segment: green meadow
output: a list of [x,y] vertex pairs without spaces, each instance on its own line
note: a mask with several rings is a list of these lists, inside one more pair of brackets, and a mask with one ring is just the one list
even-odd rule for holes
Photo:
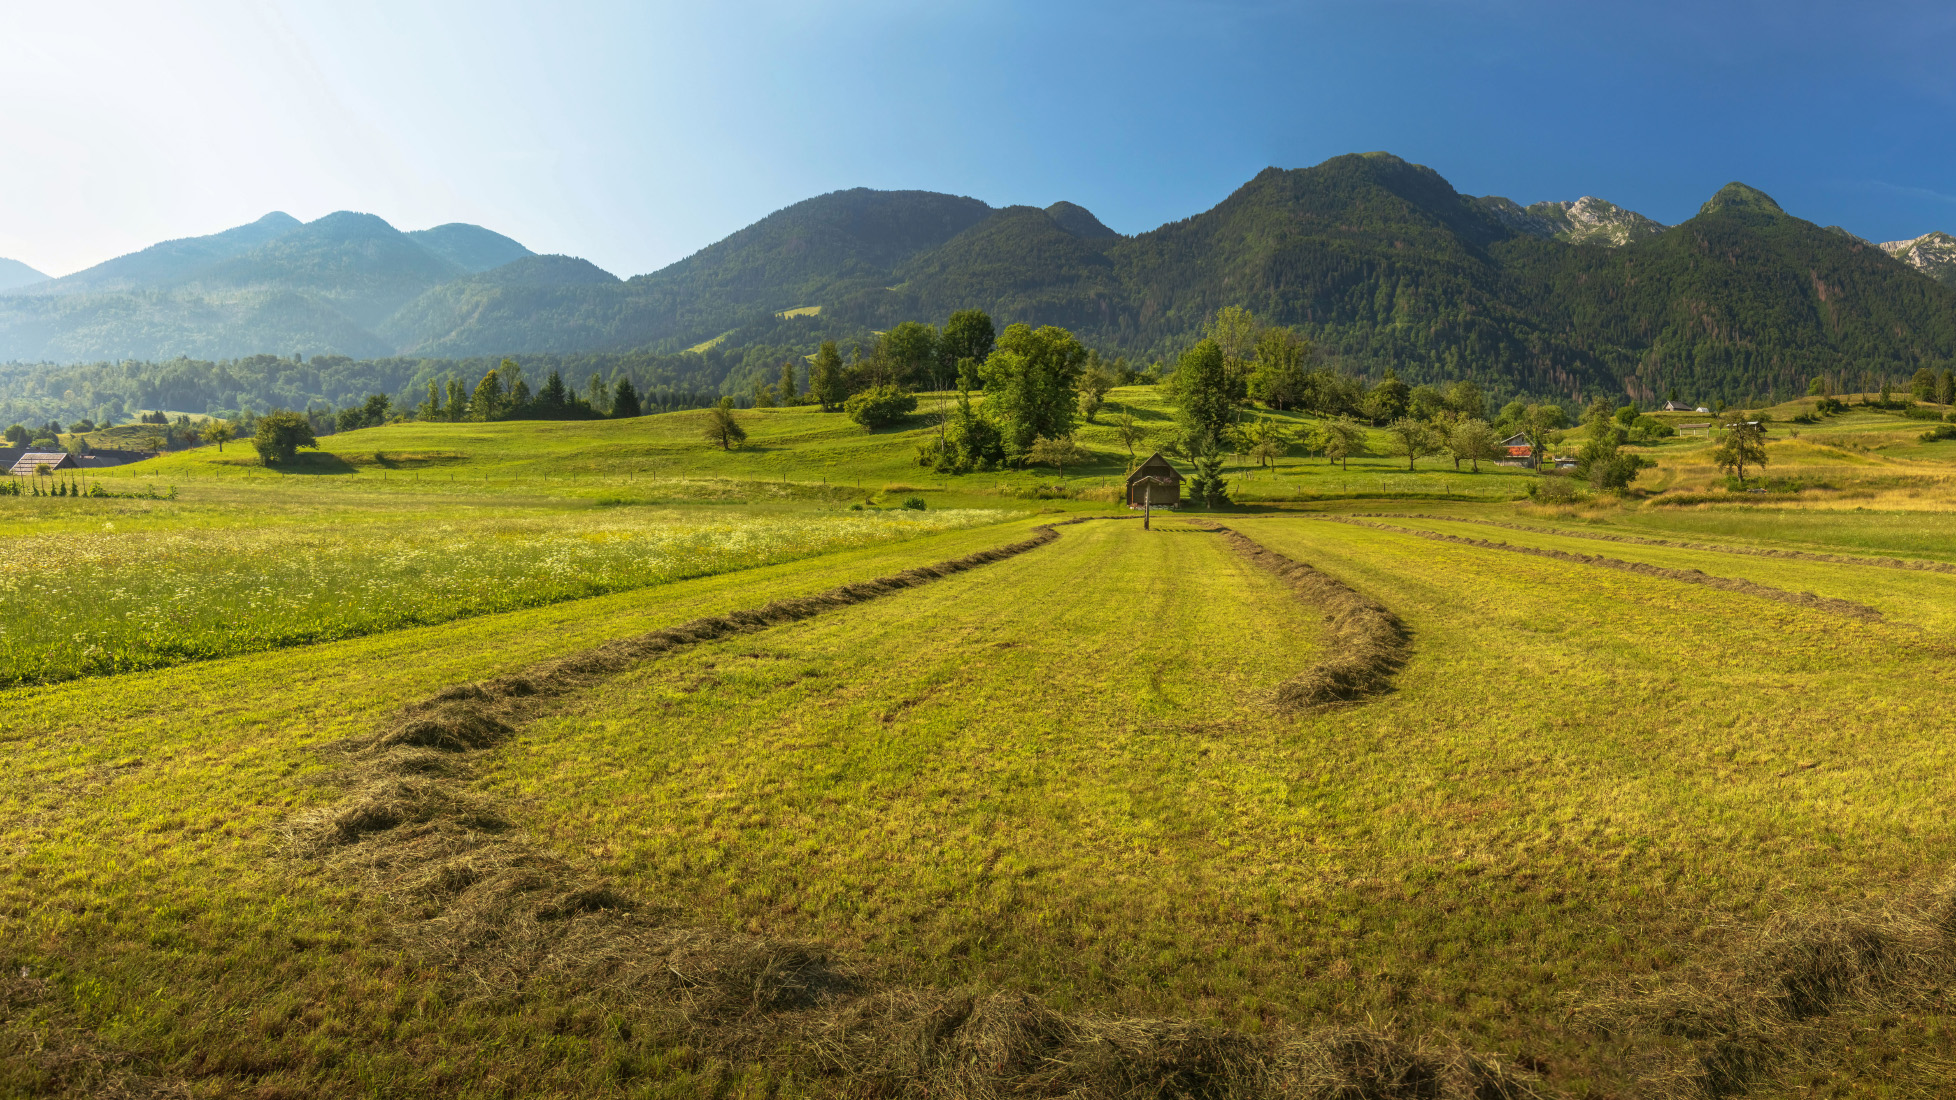
[[[1827,485],[1755,496],[1724,491],[1699,439],[1665,442],[1633,495],[1535,503],[1532,472],[1368,455],[1341,469],[1309,455],[1230,471],[1238,506],[1137,520],[1117,503],[1128,454],[1104,425],[1081,432],[1096,460],[1083,468],[936,476],[913,459],[932,424],[875,432],[802,408],[741,412],[749,445],[724,452],[700,440],[696,413],[597,423],[399,424],[331,436],[299,466],[264,469],[237,443],[87,474],[112,490],[154,485],[174,499],[0,496],[0,1027],[0,1097],[1302,1096],[1327,1098],[1939,1097],[1956,1090],[1956,906],[1952,901],[1956,574],[1872,559],[1956,563],[1949,458],[1873,411],[1771,434],[1769,475],[1806,468]],[[1342,614],[1236,550],[1217,523],[1341,585],[1404,632],[1388,690],[1302,711],[1277,706],[1280,686],[1339,654]],[[1162,425],[1167,413],[1139,386],[1109,398]]]

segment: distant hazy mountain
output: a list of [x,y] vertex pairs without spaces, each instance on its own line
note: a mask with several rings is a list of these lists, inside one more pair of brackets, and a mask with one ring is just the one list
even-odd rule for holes
[[1587,243],[1618,247],[1654,236],[1666,228],[1663,224],[1599,198],[1585,196],[1577,200],[1540,202],[1524,207],[1501,196],[1485,196],[1478,201],[1505,225],[1518,232],[1575,244]]
[[65,277],[22,286],[0,296],[0,360],[163,358],[174,356],[233,357],[267,351],[382,356],[395,347],[375,331],[391,316],[430,289],[532,256],[520,243],[481,227],[458,222],[408,234],[369,214],[337,212],[307,224],[277,211],[247,225],[206,236],[164,242]]
[[403,354],[430,356],[481,354],[483,349],[561,352],[636,346],[650,342],[628,309],[618,308],[624,284],[615,276],[580,258],[533,255],[426,291],[383,323],[377,331]]
[[9,290],[48,280],[48,276],[21,262],[5,258],[0,258],[0,291]]
[[282,212],[273,212],[251,223],[211,235],[166,241],[31,288],[31,293],[46,295],[165,288],[216,262],[237,256],[302,226],[298,220]]
[[449,223],[429,229],[410,231],[405,235],[433,254],[471,272],[486,271],[535,254],[515,240],[482,227],[466,223]]
[[1919,271],[1947,285],[1956,286],[1956,238],[1945,232],[1935,231],[1911,240],[1882,243],[1879,247]]

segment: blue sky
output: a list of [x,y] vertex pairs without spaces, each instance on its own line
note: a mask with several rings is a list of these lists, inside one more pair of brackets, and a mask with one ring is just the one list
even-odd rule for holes
[[1768,191],[1794,214],[1886,241],[1956,224],[1956,4],[1915,2],[1558,4],[1483,0],[1292,3],[559,3],[180,0],[10,5],[0,15],[0,253],[58,275],[161,239],[214,231],[280,208],[307,220],[339,208],[373,212],[406,229],[463,219],[491,226],[540,251],[580,254],[623,276],[653,270],[801,198],[848,186],[938,189],[1000,203],[1078,201],[1121,232],[1141,231],[1209,208],[1264,166],[1302,167],[1343,152],[1385,149],[1433,167],[1463,191],[1531,201],[1596,194],[1669,223],[1684,219],[1719,185],[1736,178]]

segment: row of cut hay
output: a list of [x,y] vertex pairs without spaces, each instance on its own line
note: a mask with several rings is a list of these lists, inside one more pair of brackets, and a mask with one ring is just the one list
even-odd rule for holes
[[1392,611],[1309,565],[1280,555],[1233,529],[1217,525],[1217,529],[1240,555],[1281,577],[1301,598],[1322,611],[1329,629],[1326,658],[1276,688],[1272,699],[1279,708],[1295,711],[1354,701],[1390,690],[1394,676],[1408,656],[1408,630]]
[[[1672,1052],[1644,1077],[1644,1095],[1660,1098],[1736,1097],[1804,1065],[1825,1072],[1828,1061],[1869,1038],[1855,1022],[1838,1019],[1845,1010],[1946,1018],[1956,1007],[1956,883],[1946,883],[1887,910],[1870,913],[1790,916],[1772,919],[1727,965],[1701,964],[1684,979],[1659,988],[1632,988],[1584,1006],[1580,1015],[1606,1032],[1647,1040]],[[1956,1067],[1914,1067],[1929,1070],[1946,1090],[1936,1095],[1956,1095]]]
[[1870,622],[1882,621],[1882,613],[1875,608],[1848,600],[1807,593],[1796,593],[1740,578],[1714,576],[1695,569],[1683,570],[1593,555],[1479,539],[1343,516],[1311,515],[1312,520],[1342,523],[1405,534],[1432,540],[1533,556],[1617,570],[1739,593]]
[[1427,520],[1478,525],[1535,533],[1566,536],[1591,540],[1664,547],[1741,555],[1956,574],[1956,564],[1926,560],[1889,557],[1866,557],[1809,551],[1697,543],[1623,534],[1559,529],[1486,519],[1451,516],[1378,512],[1374,513],[1346,513],[1354,517]]
[[879,985],[839,962],[822,946],[680,925],[675,908],[642,903],[533,841],[497,808],[468,790],[474,762],[508,736],[547,699],[679,646],[820,614],[1025,552],[1059,537],[1049,525],[1033,539],[965,558],[624,640],[511,677],[447,689],[408,709],[369,740],[349,748],[341,778],[353,788],[339,803],[295,822],[289,838],[296,852],[341,875],[358,878],[400,913],[397,935],[416,955],[462,976],[475,997],[507,998],[541,986],[566,989],[663,1024],[694,1048],[727,1058],[763,1061],[849,1096],[983,1098],[1299,1097],[1314,1100],[1454,1100],[1535,1097],[1527,1078],[1498,1060],[1352,1030],[1326,1030],[1300,1037],[1248,1036],[1192,1022],[1061,1014],[1025,995],[967,990],[925,990]]

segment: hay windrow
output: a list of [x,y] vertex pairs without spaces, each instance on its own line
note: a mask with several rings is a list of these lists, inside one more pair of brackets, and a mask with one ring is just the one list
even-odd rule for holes
[[1330,1030],[1301,1036],[1245,1035],[1188,1021],[1061,1014],[1023,994],[926,990],[878,984],[819,946],[681,924],[678,909],[623,895],[591,870],[548,851],[467,788],[472,766],[551,699],[683,645],[812,617],[1029,551],[1059,537],[1053,527],[1041,527],[1034,538],[968,557],[625,639],[497,680],[448,688],[406,709],[368,740],[348,747],[341,777],[350,789],[339,802],[292,823],[290,850],[328,873],[360,881],[394,911],[394,934],[411,953],[451,974],[467,996],[506,1001],[541,987],[575,991],[576,997],[670,1027],[676,1040],[719,1057],[765,1062],[789,1075],[823,1079],[851,1096],[972,1098],[1300,1097],[1315,1100],[1471,1100],[1536,1097],[1527,1075],[1462,1051],[1409,1044],[1370,1031]]
[[1527,532],[1627,544],[1646,545],[1747,556],[1810,561],[1916,571],[1956,574],[1956,564],[1926,560],[1889,557],[1869,557],[1808,551],[1698,543],[1615,533],[1561,529],[1479,518],[1408,513],[1347,513],[1355,517],[1394,519],[1414,519],[1478,525]]
[[[1956,883],[1947,883],[1888,909],[1871,913],[1815,914],[1777,917],[1749,936],[1746,943],[1724,966],[1701,964],[1681,980],[1656,988],[1631,988],[1583,1006],[1578,1015],[1605,1032],[1654,1038],[1672,1047],[1672,1054],[1646,1076],[1646,1095],[1668,1098],[1721,1098],[1741,1095],[1802,1064],[1824,1068],[1831,1053],[1861,1041],[1852,1022],[1837,1018],[1851,1012],[1936,1016],[1951,1013],[1956,969]],[[1956,1089],[1956,1074],[1942,1074],[1943,1084]]]
[[1215,526],[1238,554],[1281,577],[1305,602],[1322,610],[1329,632],[1325,658],[1276,688],[1272,700],[1281,709],[1296,711],[1361,700],[1388,690],[1408,654],[1408,630],[1392,611],[1311,566],[1276,553],[1229,527]]
[[1674,569],[1620,559],[1473,538],[1344,516],[1310,515],[1312,520],[1342,523],[1405,534],[1436,541],[1503,551],[1611,569],[1729,591],[1869,622],[1883,621],[1882,613],[1875,608],[1848,600],[1807,593],[1796,593],[1738,578],[1715,576],[1695,570]]

